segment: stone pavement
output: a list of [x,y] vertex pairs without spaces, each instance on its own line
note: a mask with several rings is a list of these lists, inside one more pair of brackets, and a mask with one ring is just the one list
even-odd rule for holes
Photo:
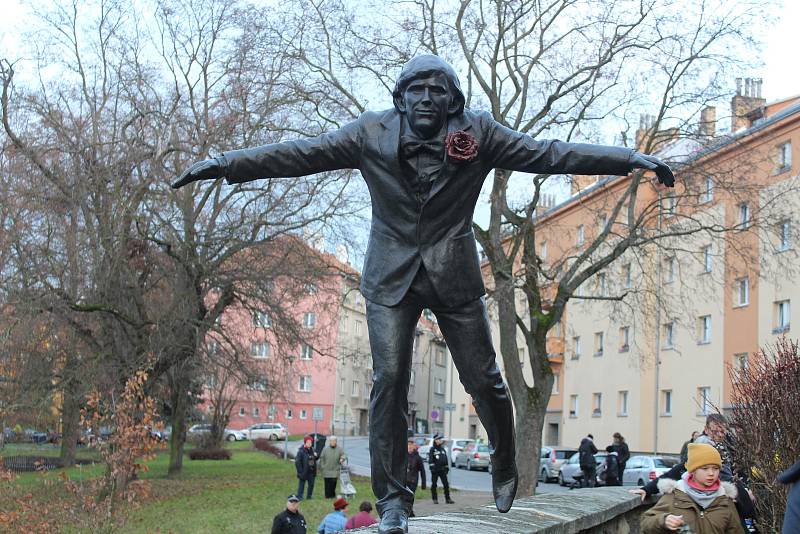
[[482,507],[493,503],[493,495],[489,492],[461,491],[453,491],[451,495],[456,504],[445,504],[443,494],[440,488],[439,493],[440,504],[434,504],[430,496],[430,490],[427,489],[427,498],[417,497],[414,506],[414,510],[417,517],[421,517],[448,512],[460,512],[470,510],[476,510]]

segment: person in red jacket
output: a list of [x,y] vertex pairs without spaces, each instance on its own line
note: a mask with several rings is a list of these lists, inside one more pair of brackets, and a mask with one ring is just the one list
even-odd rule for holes
[[363,501],[359,507],[359,512],[356,514],[350,517],[345,525],[345,530],[350,530],[362,527],[370,526],[378,522],[371,514],[372,508],[370,501]]

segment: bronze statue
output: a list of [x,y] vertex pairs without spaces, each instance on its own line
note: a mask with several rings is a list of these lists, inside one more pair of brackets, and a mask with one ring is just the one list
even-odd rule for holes
[[537,140],[499,124],[488,113],[467,111],[457,75],[449,64],[437,56],[424,55],[407,62],[393,90],[394,110],[366,113],[340,129],[316,137],[224,152],[221,156],[193,164],[172,186],[177,188],[197,180],[225,177],[230,185],[267,177],[294,177],[338,169],[359,169],[368,186],[372,203],[372,224],[360,288],[367,301],[367,316],[375,379],[370,400],[370,442],[372,485],[381,519],[379,533],[407,533],[407,518],[415,497],[405,484],[407,455],[406,442],[409,380],[415,326],[424,307],[434,312],[466,391],[472,396],[474,405],[494,449],[492,479],[496,508],[507,513],[513,502],[517,487],[512,403],[496,363],[484,299],[485,293],[471,220],[485,176],[494,168],[553,174],[562,173],[624,175],[636,168],[654,169],[661,183],[671,187],[675,181],[669,167],[654,157],[618,147]]

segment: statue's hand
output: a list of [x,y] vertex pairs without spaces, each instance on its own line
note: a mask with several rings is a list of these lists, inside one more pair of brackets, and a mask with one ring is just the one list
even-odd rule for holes
[[195,181],[206,179],[215,179],[224,176],[225,169],[217,158],[213,158],[200,161],[195,163],[181,174],[181,176],[170,187],[176,189]]
[[642,168],[654,171],[658,178],[659,183],[669,187],[674,187],[675,180],[671,168],[661,160],[653,156],[636,152],[634,152],[630,161],[632,168]]

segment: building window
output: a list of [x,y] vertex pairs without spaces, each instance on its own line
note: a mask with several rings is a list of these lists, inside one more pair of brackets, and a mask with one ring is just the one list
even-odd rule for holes
[[560,374],[558,373],[553,373],[554,381],[553,383],[552,394],[559,394],[559,384]]
[[581,341],[580,336],[574,336],[573,339],[573,346],[572,359],[576,359],[580,358],[581,352]]
[[293,417],[293,410],[290,408],[286,410],[286,418],[288,419],[292,419]]
[[735,297],[736,306],[745,306],[749,304],[749,278],[741,278],[736,280],[735,284],[735,288],[736,292]]
[[580,246],[584,244],[585,238],[585,230],[584,225],[580,225],[577,227],[576,234],[576,246]]
[[784,172],[790,170],[792,166],[792,151],[791,142],[786,142],[778,146],[778,167],[777,172]]
[[307,410],[305,409],[301,409],[300,412],[299,417],[302,421],[303,420],[307,419]]
[[780,222],[778,227],[779,241],[779,251],[785,251],[790,249],[791,245],[791,224],[789,220],[785,220]]
[[604,332],[596,332],[594,335],[594,344],[595,342],[594,351],[594,356],[598,357],[603,356],[604,350]]
[[697,391],[698,392],[698,396],[697,400],[700,411],[700,415],[707,415],[712,412],[713,407],[711,403],[711,387],[699,387]]
[[303,360],[311,360],[313,355],[313,348],[308,344],[302,344],[301,349],[300,359]]
[[618,415],[623,417],[628,416],[628,399],[629,391],[618,391]]
[[667,214],[674,214],[677,204],[677,198],[674,192],[669,191],[665,193],[663,202],[664,210]]
[[601,297],[605,297],[607,288],[606,281],[606,277],[605,273],[598,273],[597,278],[597,295]]
[[748,357],[749,357],[748,353],[739,353],[734,355],[734,364],[736,372],[740,373],[744,371],[748,368]]
[[415,384],[415,371],[412,369],[410,372],[410,380],[409,382],[410,386],[414,386]]
[[540,259],[543,263],[546,262],[548,249],[547,248],[547,241],[542,241],[540,245],[539,254]]
[[311,375],[301,375],[299,381],[299,391],[304,392],[311,392]]
[[569,416],[572,418],[576,418],[578,415],[578,395],[571,395],[570,398],[570,407]]
[[345,378],[341,378],[340,381],[340,389],[339,387],[340,394],[344,395],[346,390],[346,380]]
[[259,417],[260,415],[260,411],[259,407],[253,407],[252,412],[253,417]]
[[593,393],[593,406],[592,417],[600,417],[602,413],[602,393]]
[[790,300],[782,300],[774,303],[775,315],[775,326],[773,329],[773,333],[783,333],[789,331],[790,327]]
[[305,285],[305,290],[307,294],[312,295],[316,294],[318,291],[318,289],[316,285],[312,283],[309,283]]
[[619,329],[619,333],[620,343],[619,352],[621,353],[629,351],[629,339],[630,329],[627,325]]
[[304,319],[303,323],[306,328],[314,328],[314,327],[316,323],[316,314],[313,312],[308,312],[304,314]]
[[662,390],[662,416],[672,416],[672,390]]
[[445,352],[442,348],[439,348],[435,349],[435,361],[436,365],[441,366],[445,366]]
[[258,328],[269,328],[271,325],[270,317],[266,312],[260,311],[254,311],[252,315],[253,323],[253,327]]
[[710,273],[712,270],[713,265],[712,261],[712,249],[711,245],[706,245],[701,249],[702,255],[703,268],[703,272]]
[[363,324],[361,320],[356,320],[355,323],[355,332],[354,332],[356,337],[360,337],[362,336],[363,328]]
[[741,203],[739,206],[739,225],[741,229],[745,229],[749,226],[750,222],[750,214],[749,205],[746,203]]
[[598,234],[600,234],[604,231],[606,226],[608,222],[608,218],[607,214],[602,214],[599,216],[598,223]]
[[436,378],[435,381],[435,393],[441,395],[445,394],[444,393],[444,381],[440,378]]
[[623,286],[627,289],[631,288],[631,264],[630,263],[622,265],[622,274]]
[[372,385],[370,382],[366,382],[364,386],[364,396],[365,398],[369,398],[371,393]]
[[668,322],[663,325],[663,333],[664,343],[663,348],[665,349],[674,348],[674,322]]
[[704,188],[703,192],[700,197],[701,203],[705,203],[713,201],[713,195],[714,185],[713,181],[711,177],[706,177],[704,184]]
[[698,318],[698,344],[707,344],[711,342],[711,315],[706,315]]
[[265,342],[255,342],[251,344],[251,357],[258,359],[264,359],[270,357],[270,347],[269,343]]
[[268,416],[270,419],[274,419],[276,417],[277,413],[277,407],[273,405],[270,405],[268,409]]
[[239,412],[239,416],[244,416],[245,414],[245,409],[244,407],[240,407]]
[[359,381],[354,380],[352,383],[351,392],[351,396],[359,396],[360,390],[360,385]]
[[216,341],[211,340],[213,341],[209,341],[206,345],[206,351],[207,355],[211,357],[216,356],[219,352],[219,343]]
[[674,256],[664,259],[664,283],[670,283],[674,282],[676,274],[676,260]]

